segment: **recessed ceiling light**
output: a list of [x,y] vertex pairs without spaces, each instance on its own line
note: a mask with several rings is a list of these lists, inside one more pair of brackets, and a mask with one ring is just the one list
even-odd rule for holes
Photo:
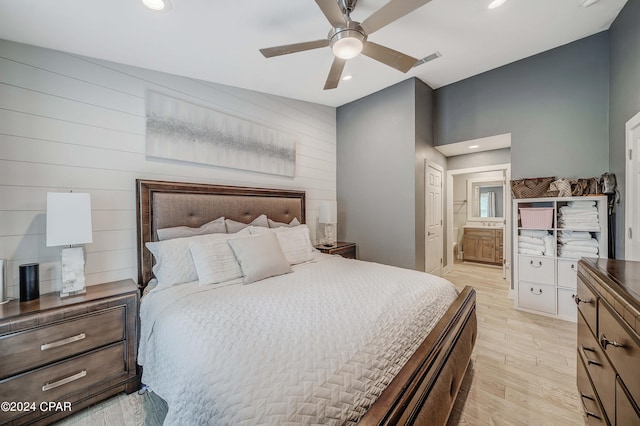
[[505,0],[493,0],[488,6],[489,9],[493,9],[498,7],[502,5],[507,1]]
[[155,11],[165,11],[169,10],[171,5],[169,1],[170,0],[142,0],[143,4],[148,8]]
[[350,75],[346,75],[341,79],[345,81],[353,79],[352,78],[352,76]]
[[600,0],[582,0],[580,4],[584,7],[586,8],[598,2]]
[[469,146],[469,149],[474,149],[479,148],[479,145],[473,145]]

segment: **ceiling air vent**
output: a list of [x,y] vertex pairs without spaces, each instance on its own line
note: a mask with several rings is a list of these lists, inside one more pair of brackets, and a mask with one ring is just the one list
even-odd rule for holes
[[441,52],[436,51],[436,52],[421,59],[416,62],[413,66],[413,68],[417,67],[425,63],[436,59],[442,56]]

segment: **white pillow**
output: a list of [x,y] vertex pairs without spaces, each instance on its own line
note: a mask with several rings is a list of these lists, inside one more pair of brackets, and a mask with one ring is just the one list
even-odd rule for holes
[[228,243],[233,251],[241,267],[244,277],[244,283],[247,284],[270,277],[280,275],[285,273],[292,272],[290,266],[281,249],[277,237],[272,233],[263,234],[254,237],[230,239]]
[[268,220],[266,215],[262,214],[254,219],[251,223],[247,224],[229,219],[225,219],[226,228],[228,233],[236,233],[249,226],[258,226],[268,228],[269,224],[268,225]]
[[249,233],[243,230],[239,233],[233,234],[212,234],[200,239],[190,242],[189,247],[197,273],[199,284],[201,286],[215,284],[242,277],[243,275],[242,271],[234,253],[228,243],[230,239],[245,237]]
[[188,237],[200,235],[219,233],[226,233],[225,218],[221,217],[202,225],[198,228],[183,226],[159,229],[157,230],[158,240],[162,241],[170,239]]
[[311,241],[309,228],[305,225],[299,225],[291,228],[285,227],[273,228],[269,229],[254,227],[250,228],[250,233],[259,235],[267,233],[275,233],[285,256],[290,265],[293,265],[312,260],[314,249]]
[[189,241],[195,238],[202,238],[201,237],[177,238],[163,241],[153,242],[148,242],[144,245],[151,251],[155,259],[155,263],[152,269],[154,274],[158,281],[158,287],[168,287],[173,285],[195,281],[199,278],[189,250]]
[[268,219],[269,228],[290,227],[298,226],[301,224],[295,216],[291,221],[290,223],[278,222]]

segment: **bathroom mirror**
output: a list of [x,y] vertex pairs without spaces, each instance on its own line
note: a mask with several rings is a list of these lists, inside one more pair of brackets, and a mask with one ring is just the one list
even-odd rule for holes
[[468,221],[496,222],[500,222],[504,220],[504,181],[493,178],[487,179],[467,179],[467,198],[468,202],[467,217]]

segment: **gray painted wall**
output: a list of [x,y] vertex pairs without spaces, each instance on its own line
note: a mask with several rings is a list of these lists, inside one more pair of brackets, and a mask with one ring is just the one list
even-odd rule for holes
[[441,165],[446,165],[445,159],[433,149],[433,125],[432,120],[433,90],[416,79],[410,79],[343,106],[337,108],[337,166],[338,234],[340,239],[358,243],[358,258],[406,268],[424,270],[424,158],[432,158]]
[[505,133],[512,133],[511,159],[513,178],[556,175],[572,178],[599,175],[609,169],[608,126],[608,91],[609,71],[607,31],[597,34],[537,55],[507,65],[436,90],[436,146]]
[[[620,191],[624,196],[626,167],[625,144],[625,123],[637,113],[640,109],[640,0],[629,0],[610,28],[609,32],[610,50],[610,57],[609,148],[609,158],[610,170],[616,175]],[[624,197],[622,197],[622,203],[616,210],[616,258],[624,258]]]
[[[415,84],[415,201],[416,214],[415,219],[415,243],[416,247],[415,260],[417,270],[424,271],[426,250],[425,241],[426,228],[425,217],[425,204],[426,200],[425,187],[425,158],[443,167],[443,181],[446,181],[447,159],[434,148],[434,131],[433,120],[434,92],[432,88],[420,80],[414,79]],[[446,216],[443,214],[442,241],[446,242]],[[443,185],[442,194],[443,208],[445,205],[446,192]]]

